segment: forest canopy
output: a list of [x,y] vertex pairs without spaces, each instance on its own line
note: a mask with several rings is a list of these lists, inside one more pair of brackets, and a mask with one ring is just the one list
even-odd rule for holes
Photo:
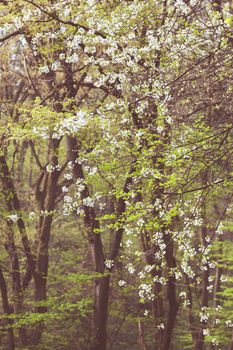
[[233,350],[233,166],[232,162],[233,120],[233,2],[223,0],[0,0],[0,253],[0,350],[189,350]]

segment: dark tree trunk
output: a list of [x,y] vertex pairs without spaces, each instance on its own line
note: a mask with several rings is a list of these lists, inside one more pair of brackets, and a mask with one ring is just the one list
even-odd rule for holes
[[[208,262],[205,266],[206,270],[204,270],[202,278],[201,300],[201,306],[204,307],[208,307],[209,299],[209,293],[207,288],[208,286],[208,281],[210,273],[210,268],[209,270]],[[203,225],[201,231],[201,239],[203,247],[206,248],[208,244],[206,240],[208,231],[207,226],[207,217],[206,200],[207,199],[203,198],[202,203],[202,213]],[[204,338],[203,330],[205,323],[204,321],[200,326],[199,329],[197,337],[195,346],[195,350],[202,350],[204,345]],[[202,181],[203,185],[207,185],[208,175],[208,171],[205,171],[203,175],[202,176]]]
[[[41,215],[38,226],[38,244],[36,266],[36,273],[34,279],[34,284],[35,290],[34,299],[37,304],[36,309],[37,313],[46,313],[47,309],[45,302],[47,298],[47,281],[49,257],[49,243],[53,217],[53,212],[55,207],[57,192],[57,185],[60,172],[57,170],[58,160],[58,152],[60,141],[56,139],[51,139],[50,146],[49,164],[54,168],[52,172],[45,172],[38,183],[38,187],[36,190],[36,195],[39,202],[39,210],[44,211],[44,215]],[[44,327],[42,321],[35,327],[32,342],[34,346],[40,343],[40,342]]]
[[110,279],[110,275],[105,277],[101,278],[95,282],[95,290],[94,313],[94,337],[93,342],[90,349],[93,350],[105,350],[107,341],[107,327],[108,309],[109,295]]
[[[11,309],[9,304],[8,297],[7,288],[5,280],[1,267],[0,268],[0,287],[1,291],[2,301],[3,310],[6,315],[10,315],[11,313]],[[5,321],[7,322],[9,327],[8,330],[8,350],[15,350],[15,345],[14,332],[12,327],[13,325],[13,321],[9,319]]]
[[141,350],[147,350],[147,346],[146,346],[144,330],[144,325],[141,319],[139,317],[138,322],[138,344]]
[[17,171],[17,180],[18,182],[22,182],[23,181],[24,169],[24,164],[27,150],[28,146],[28,141],[23,141],[20,149],[19,156],[19,161]]
[[[14,233],[12,225],[12,221],[8,218],[7,223],[9,231],[8,238],[6,245],[6,249],[9,254],[11,262],[12,274],[12,281],[14,300],[14,311],[16,314],[23,312],[23,293],[21,281],[20,267],[17,250],[15,243],[14,237]],[[13,181],[10,174],[6,159],[3,154],[0,158],[0,176],[2,183],[3,188],[3,192],[5,199],[7,209],[10,214],[14,212],[21,213],[21,208],[20,203],[15,189]],[[22,241],[26,256],[28,260],[28,264],[33,268],[33,258],[30,249],[28,240],[26,234],[25,226],[21,217],[17,221],[17,225],[20,233]],[[22,346],[27,346],[27,336],[26,331],[24,327],[19,327],[19,333],[20,339]]]
[[[221,290],[221,277],[223,273],[224,270],[222,266],[219,266],[221,263],[222,247],[220,245],[220,249],[218,251],[217,264],[215,276],[214,288],[213,295],[213,304],[215,308],[220,304],[220,298],[219,293]],[[222,239],[218,239],[219,243],[222,244]],[[220,259],[219,257],[220,255]]]
[[[23,312],[23,292],[21,282],[20,266],[17,251],[14,240],[14,235],[13,230],[10,223],[8,223],[9,232],[8,236],[8,240],[5,246],[9,254],[11,262],[11,268],[13,296],[14,296],[13,301],[13,311],[16,315]],[[26,330],[23,326],[19,328],[19,333],[20,341],[22,346],[26,346],[27,344],[27,335]]]
[[192,290],[191,290],[189,278],[186,276],[185,275],[185,280],[187,285],[188,295],[188,299],[189,303],[188,308],[188,316],[190,328],[190,331],[192,336],[193,344],[195,344],[197,335],[195,329],[195,321],[193,313],[193,301]]
[[173,240],[171,236],[168,232],[164,232],[164,241],[166,245],[165,252],[165,257],[169,275],[167,285],[167,294],[168,308],[167,317],[164,334],[163,335],[163,343],[162,350],[170,350],[172,335],[179,306],[176,297],[176,290],[175,277],[172,271],[176,266],[176,262],[173,253]]
[[[109,275],[98,278],[95,282],[94,295],[93,337],[93,344],[91,344],[91,350],[105,350],[107,341],[107,329],[108,307],[109,299],[110,275],[112,268],[106,269],[103,247],[101,236],[98,232],[100,227],[99,222],[93,207],[84,206],[85,219],[84,219],[88,237],[90,244],[94,268],[96,272],[102,274],[106,273]],[[75,180],[80,179],[85,180],[82,165],[74,161],[79,158],[79,145],[77,139],[73,137],[67,137],[68,149],[68,159],[73,162],[73,172]],[[114,240],[111,249],[109,259],[115,261],[118,255],[124,229],[123,225],[115,231]],[[117,204],[117,217],[122,220],[126,207],[124,199],[120,198]],[[129,190],[129,186],[132,181],[132,174],[135,168],[132,168],[125,182],[123,190],[127,194]],[[88,186],[84,183],[84,189],[81,193],[81,199],[89,197],[90,193]]]
[[228,348],[228,350],[233,350],[233,333],[232,331],[232,336],[230,344]]

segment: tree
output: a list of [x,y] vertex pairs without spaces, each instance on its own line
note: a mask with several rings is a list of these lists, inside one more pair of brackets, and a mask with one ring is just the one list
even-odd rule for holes
[[[222,295],[221,276],[223,272],[221,263],[215,264],[215,259],[221,262],[223,250],[213,252],[216,246],[225,244],[219,229],[227,219],[231,204],[231,144],[232,134],[231,117],[232,43],[230,3],[219,1],[131,1],[21,0],[16,3],[1,1],[0,8],[2,13],[0,39],[3,53],[0,60],[2,85],[1,94],[1,143],[0,166],[1,192],[1,226],[4,233],[1,247],[4,257],[0,264],[0,283],[2,299],[3,324],[7,331],[8,348],[40,349],[56,345],[60,349],[83,349],[100,350],[139,346],[144,349],[192,348],[196,350],[231,344],[229,332],[217,327],[216,319],[220,303],[228,311],[230,294],[227,285]],[[65,324],[72,340],[65,339],[63,326],[60,322]],[[76,250],[82,259],[75,259]],[[187,309],[189,317],[185,324]],[[226,303],[217,300],[226,298]]]

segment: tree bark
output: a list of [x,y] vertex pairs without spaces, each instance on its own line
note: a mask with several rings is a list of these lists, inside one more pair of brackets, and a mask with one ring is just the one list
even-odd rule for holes
[[[100,227],[99,222],[93,207],[84,206],[84,219],[91,250],[95,272],[102,274],[104,277],[97,278],[95,282],[94,295],[94,306],[93,329],[94,336],[93,337],[93,344],[91,344],[91,350],[105,350],[107,341],[107,326],[108,310],[110,281],[110,276],[112,268],[106,269],[103,247],[101,236],[98,232]],[[73,162],[73,172],[75,180],[80,179],[85,180],[82,165],[76,162],[79,156],[79,146],[76,138],[72,137],[68,137],[67,141],[68,143],[68,159]],[[118,255],[124,229],[122,224],[120,228],[115,231],[113,244],[110,252],[109,259],[115,261]],[[122,220],[126,209],[126,205],[123,198],[119,198],[116,210],[118,218]],[[132,175],[134,168],[132,167],[125,181],[123,190],[125,193],[129,193],[129,186],[132,180]],[[84,189],[81,193],[81,199],[89,197],[90,193],[88,186],[84,183]]]
[[90,348],[92,350],[105,350],[107,341],[107,329],[108,307],[109,297],[110,279],[110,275],[98,279],[95,283],[95,290],[94,313],[94,336],[92,344]]
[[[14,233],[11,219],[7,219],[8,233],[8,238],[5,246],[8,253],[10,257],[11,262],[12,274],[12,281],[14,300],[14,311],[16,314],[23,312],[23,293],[21,281],[20,267],[19,260],[14,238]],[[3,192],[5,199],[7,209],[9,214],[16,212],[18,216],[21,210],[20,204],[8,166],[4,154],[0,158],[0,176],[2,183],[3,188]],[[23,245],[28,262],[31,267],[34,263],[29,244],[26,234],[25,226],[23,221],[20,217],[17,221],[17,225],[20,232]],[[20,327],[19,330],[20,341],[23,346],[27,346],[27,336],[26,331],[24,327]]]
[[144,329],[144,325],[141,319],[139,317],[138,322],[138,343],[141,350],[147,350],[147,347],[145,342]]
[[[39,210],[43,212],[40,217],[38,227],[38,243],[36,265],[36,274],[34,280],[34,284],[35,290],[34,299],[36,303],[36,311],[39,313],[47,313],[47,307],[45,303],[47,297],[47,282],[49,258],[49,243],[53,218],[53,212],[55,208],[58,180],[60,172],[57,168],[58,164],[58,152],[60,140],[54,139],[50,139],[50,148],[49,163],[54,169],[50,172],[44,172],[40,182],[39,181],[38,186],[42,185],[42,189],[37,188],[37,199],[39,202]],[[32,341],[34,346],[35,345],[39,344],[44,328],[43,322],[41,322],[35,327]]]
[[[0,268],[0,287],[1,291],[2,301],[3,310],[6,315],[10,315],[11,313],[11,309],[9,304],[8,297],[7,288],[5,280],[1,267]],[[5,322],[7,322],[9,326],[8,329],[8,350],[15,350],[15,343],[14,332],[12,327],[13,325],[13,321],[9,319]]]
[[171,236],[168,232],[164,232],[164,241],[166,245],[165,252],[165,257],[169,275],[167,285],[167,295],[168,307],[167,318],[164,332],[163,337],[163,345],[162,350],[170,350],[172,335],[173,331],[178,310],[179,305],[177,301],[176,294],[176,289],[175,278],[174,274],[172,270],[176,267],[176,263],[175,258],[173,254],[173,240]]
[[[208,262],[205,267],[207,268],[203,271],[202,279],[201,296],[201,307],[208,307],[209,299],[209,293],[207,288],[209,283],[208,281],[210,273],[210,268],[209,270]],[[204,197],[202,200],[202,216],[203,224],[201,230],[201,239],[203,247],[206,248],[208,244],[206,240],[208,231],[207,228],[207,215],[206,200]],[[202,350],[204,345],[204,339],[205,337],[203,333],[203,329],[205,322],[202,322],[204,323],[200,325],[198,333],[195,346],[195,350]],[[204,185],[207,183],[208,177],[208,172],[209,171],[205,170],[203,175],[202,176],[202,182]]]

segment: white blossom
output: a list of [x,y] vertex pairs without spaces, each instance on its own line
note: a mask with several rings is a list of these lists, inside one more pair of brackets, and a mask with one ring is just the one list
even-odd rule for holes
[[154,295],[152,286],[153,285],[144,283],[139,286],[139,297],[143,299],[152,300],[154,299]]
[[227,327],[233,327],[233,323],[232,320],[227,320],[225,323]]
[[130,263],[126,265],[126,269],[128,270],[129,274],[134,274],[136,270],[132,263]]
[[47,66],[43,66],[39,68],[40,73],[45,73],[45,74],[49,73],[49,67]]
[[123,280],[119,280],[118,283],[119,286],[122,287],[126,285],[126,281]]
[[164,323],[161,323],[157,325],[157,328],[160,329],[164,329],[165,328]]
[[83,205],[89,207],[94,207],[94,200],[89,196],[83,199]]
[[31,212],[30,211],[28,215],[29,219],[31,219],[31,220],[35,218],[36,215],[34,211]]
[[69,191],[68,187],[64,186],[62,188],[62,192],[65,193],[67,193]]
[[210,331],[207,327],[206,329],[203,329],[203,335],[205,336],[209,336],[210,335]]
[[114,266],[114,261],[109,259],[106,259],[105,262],[104,261],[106,267],[110,269],[111,268]]
[[68,173],[66,174],[64,174],[64,178],[67,180],[72,180],[73,176],[72,174]]
[[8,220],[9,218],[12,222],[17,223],[17,222],[19,219],[18,215],[16,214],[12,214],[8,216]]

